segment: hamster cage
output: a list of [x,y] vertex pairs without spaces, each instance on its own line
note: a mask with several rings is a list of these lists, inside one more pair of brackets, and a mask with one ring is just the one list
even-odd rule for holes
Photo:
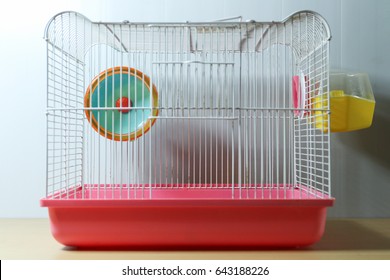
[[334,205],[330,187],[330,153],[329,132],[321,126],[328,123],[329,113],[328,103],[321,100],[329,98],[329,28],[322,16],[310,11],[300,11],[279,22],[243,21],[239,19],[210,22],[154,23],[112,22],[93,22],[77,12],[65,12],[55,15],[48,23],[45,32],[47,47],[47,169],[46,195],[40,205],[48,208],[53,236],[63,245],[82,247],[219,247],[304,246],[319,241],[324,231],[327,207]]

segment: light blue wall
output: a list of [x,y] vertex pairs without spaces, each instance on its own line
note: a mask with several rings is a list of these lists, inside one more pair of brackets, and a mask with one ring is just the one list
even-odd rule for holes
[[370,76],[377,104],[373,125],[370,129],[350,133],[332,134],[332,191],[337,200],[336,205],[329,212],[331,217],[390,217],[390,115],[389,111],[390,99],[390,57],[388,50],[390,43],[390,1],[382,0],[375,1],[351,0],[294,1],[282,0],[267,1],[245,0],[236,1],[226,0],[199,0],[195,1],[169,0],[158,1],[154,0],[135,1],[117,0],[112,1],[104,0],[30,1],[14,0],[7,5],[0,18],[0,78],[1,84],[0,103],[0,217],[46,217],[46,209],[39,208],[39,199],[44,196],[45,182],[45,136],[46,60],[45,43],[42,38],[45,24],[55,13],[65,10],[75,10],[95,21],[121,21],[126,19],[130,21],[205,21],[240,15],[245,19],[253,19],[261,21],[279,20],[298,10],[308,9],[316,11],[323,15],[329,23],[332,31],[331,52],[330,61],[332,69],[342,68],[354,71],[367,72]]

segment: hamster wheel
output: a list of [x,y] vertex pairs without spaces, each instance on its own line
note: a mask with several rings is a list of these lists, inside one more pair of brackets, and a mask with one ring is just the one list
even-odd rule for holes
[[117,141],[132,141],[145,134],[155,122],[158,115],[158,94],[156,88],[151,82],[149,77],[137,69],[121,66],[107,69],[94,78],[87,90],[84,99],[85,113],[94,130],[104,137]]

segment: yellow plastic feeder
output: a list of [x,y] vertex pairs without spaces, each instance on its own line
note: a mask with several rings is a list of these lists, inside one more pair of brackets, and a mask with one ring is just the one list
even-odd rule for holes
[[[347,73],[335,73],[330,75],[330,94],[329,98],[330,104],[330,132],[344,132],[357,130],[367,128],[371,126],[375,107],[375,100],[368,76],[364,73],[351,74]],[[322,111],[321,109],[328,108],[328,94],[326,93],[313,98],[312,104],[314,111],[315,127],[325,132],[328,132],[328,119],[329,117],[326,111]]]

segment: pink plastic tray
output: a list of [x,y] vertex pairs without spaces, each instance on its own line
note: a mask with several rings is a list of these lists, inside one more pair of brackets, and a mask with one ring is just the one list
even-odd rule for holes
[[41,200],[41,206],[48,207],[52,232],[55,239],[66,246],[87,247],[158,248],[220,248],[243,247],[247,248],[264,247],[287,247],[306,246],[314,243],[320,239],[324,231],[326,215],[326,208],[333,205],[335,199],[328,197],[318,198],[318,193],[291,187],[284,189],[275,187],[238,189],[224,188],[211,189],[204,187],[189,188],[181,186],[177,188],[153,187],[152,198],[149,187],[128,190],[119,186],[103,188],[95,186],[76,187],[65,194],[59,194]]

